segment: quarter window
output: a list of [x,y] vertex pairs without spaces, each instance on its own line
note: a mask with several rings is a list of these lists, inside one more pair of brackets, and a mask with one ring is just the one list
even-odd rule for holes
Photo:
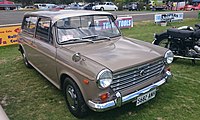
[[34,33],[36,26],[37,21],[37,17],[27,17],[23,19],[25,20],[24,21],[23,24],[22,29],[25,29],[23,30],[31,34],[35,34]]

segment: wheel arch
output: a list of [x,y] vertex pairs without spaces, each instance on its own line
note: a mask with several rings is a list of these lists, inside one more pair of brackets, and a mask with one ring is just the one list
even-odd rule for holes
[[77,78],[73,75],[69,73],[65,72],[64,71],[61,75],[60,73],[59,79],[60,77],[60,89],[63,90],[63,85],[66,78],[68,78],[72,80],[74,83],[75,81],[75,83],[78,87],[81,92],[82,95],[85,101],[86,101],[86,97],[87,97],[84,93],[83,95],[84,91],[83,87],[81,87],[81,84],[79,80],[77,79],[79,78]]
[[28,58],[26,51],[24,47],[20,42],[19,44],[19,48],[18,49],[21,53],[25,53]]
[[22,53],[25,51],[24,48],[20,43],[19,45],[19,49],[18,50]]

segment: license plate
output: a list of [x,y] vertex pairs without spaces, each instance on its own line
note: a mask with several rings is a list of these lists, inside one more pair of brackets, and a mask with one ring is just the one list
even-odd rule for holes
[[136,106],[140,105],[155,97],[156,93],[156,89],[153,90],[138,97],[136,102]]

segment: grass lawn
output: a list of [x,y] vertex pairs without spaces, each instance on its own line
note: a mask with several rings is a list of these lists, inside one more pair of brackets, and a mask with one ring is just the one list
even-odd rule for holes
[[[18,51],[18,45],[13,45],[15,46],[0,47],[0,104],[2,105],[8,116],[12,120],[65,120],[75,119],[68,110],[65,103],[64,98],[59,90],[55,87],[43,77],[34,69],[27,69],[24,65],[22,61],[22,57]],[[173,79],[163,86],[161,86],[158,92],[156,97],[150,101],[138,107],[135,107],[135,104],[131,103],[125,105],[120,108],[115,109],[101,113],[91,112],[89,116],[85,119],[94,120],[92,119],[99,120],[103,119],[106,120],[113,120],[117,119],[122,120],[168,120],[196,120],[200,118],[200,113],[199,115],[200,107],[200,63],[198,61],[196,65],[192,65],[192,62],[187,60],[178,60],[171,65],[171,70],[174,76]],[[122,33],[126,36],[143,40],[150,42],[153,42],[153,33],[163,31],[172,26],[193,25],[199,22],[199,20],[190,19],[180,23],[172,23],[171,26],[164,27],[158,26],[152,23],[148,22],[143,22],[137,23],[133,28],[129,29],[122,30]]]

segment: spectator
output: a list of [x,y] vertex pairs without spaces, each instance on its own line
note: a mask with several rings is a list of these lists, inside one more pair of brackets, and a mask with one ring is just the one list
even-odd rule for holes
[[155,9],[155,2],[152,2],[152,11],[156,10]]

